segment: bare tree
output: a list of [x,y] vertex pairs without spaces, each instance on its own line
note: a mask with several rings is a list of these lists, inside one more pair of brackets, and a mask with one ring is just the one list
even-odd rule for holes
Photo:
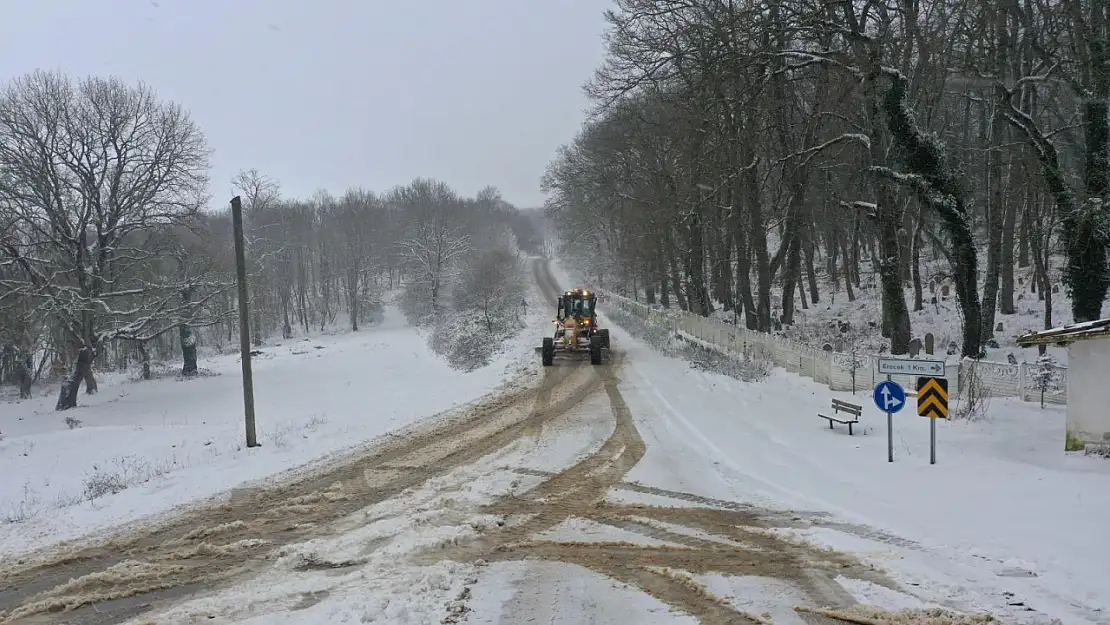
[[516,320],[520,302],[525,289],[523,282],[522,263],[515,249],[515,242],[505,241],[498,245],[474,251],[462,262],[463,268],[454,301],[455,308],[461,312],[480,315],[490,336],[496,336],[500,330],[508,327]]
[[366,292],[370,290],[370,274],[384,246],[386,225],[384,207],[381,201],[374,193],[359,189],[351,189],[341,198],[326,221],[334,234],[338,267],[342,275],[351,329],[356,332],[359,328],[361,309],[360,305]]
[[464,230],[464,222],[460,219],[458,197],[443,183],[419,178],[409,186],[395,191],[391,200],[401,208],[407,227],[407,236],[398,243],[403,252],[414,286],[426,301],[424,316],[434,318],[441,308],[443,292],[451,280],[458,276],[458,262],[470,249],[469,237]]
[[[1073,318],[1084,319],[1098,314],[1110,281],[1105,250],[1110,243],[1106,105],[1110,71],[1106,9],[1100,3],[979,3],[895,1],[882,4],[801,0],[766,2],[618,0],[606,14],[608,55],[587,88],[596,107],[582,131],[556,154],[543,181],[550,198],[544,210],[562,235],[563,252],[603,288],[707,316],[722,309],[755,331],[788,331],[797,307],[820,301],[820,288],[844,289],[851,301],[865,288],[877,287],[883,310],[877,323],[893,354],[905,353],[912,335],[907,293],[912,293],[914,311],[925,307],[924,274],[954,284],[964,355],[978,358],[994,340],[996,316],[1016,313],[1016,271],[1029,266],[1033,246],[1051,255],[1051,222],[1057,223],[1069,260],[1064,274],[1073,296]],[[1037,261],[1031,286],[1045,296],[1041,277],[1053,284],[1054,263]],[[1056,200],[1055,217],[1046,221],[1036,208],[1046,195]],[[1031,162],[1040,166],[1043,177],[1026,175]]]
[[37,72],[10,82],[0,94],[0,204],[16,225],[3,240],[3,260],[20,270],[8,284],[9,292],[33,302],[34,310],[57,318],[73,358],[73,366],[59,393],[58,410],[74,407],[82,379],[89,393],[97,390],[91,367],[100,346],[111,339],[148,337],[184,323],[196,304],[181,304],[180,293],[191,286],[190,281],[151,275],[147,270],[167,248],[170,230],[191,227],[205,196],[208,151],[202,134],[181,107],[161,101],[147,85],[129,86],[116,79],[90,78],[78,81],[57,73]]

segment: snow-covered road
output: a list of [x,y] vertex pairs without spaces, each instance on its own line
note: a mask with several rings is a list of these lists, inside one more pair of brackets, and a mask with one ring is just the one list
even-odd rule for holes
[[[660,355],[613,325],[613,361],[600,367],[570,362],[524,376],[472,406],[286,485],[242,490],[234,498],[100,546],[0,573],[0,609],[13,610],[5,623],[32,616],[35,623],[239,623],[255,625],[306,623],[834,623],[807,610],[830,608],[880,622],[915,622],[902,609],[941,607],[960,612],[988,611],[1012,622],[1107,624],[1110,552],[1096,538],[1110,520],[1110,504],[1085,494],[1110,486],[1110,469],[1093,458],[1060,458],[1050,439],[1053,415],[1006,414],[986,425],[940,424],[941,463],[931,467],[922,451],[921,421],[898,423],[898,463],[885,463],[885,439],[873,415],[865,414],[863,432],[854,437],[822,427],[813,412],[831,396],[827,390],[780,371],[753,383],[691,369],[688,363]],[[550,295],[570,280],[544,263],[535,263],[537,283]]]

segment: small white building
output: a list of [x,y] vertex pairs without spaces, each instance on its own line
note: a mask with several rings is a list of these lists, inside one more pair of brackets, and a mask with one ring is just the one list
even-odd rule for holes
[[1068,346],[1068,355],[1066,427],[1067,447],[1071,449],[1084,448],[1089,445],[1110,446],[1110,318],[1095,321],[1073,324],[1023,335],[1017,339],[1017,344],[1022,347],[1045,345]]

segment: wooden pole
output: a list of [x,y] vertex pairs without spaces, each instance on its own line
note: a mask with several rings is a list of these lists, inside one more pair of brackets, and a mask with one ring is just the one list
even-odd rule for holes
[[240,196],[235,196],[231,201],[238,289],[238,299],[240,323],[240,342],[245,416],[246,442],[248,449],[258,446],[256,433],[252,370],[251,365],[251,349],[249,319],[249,302],[241,201]]

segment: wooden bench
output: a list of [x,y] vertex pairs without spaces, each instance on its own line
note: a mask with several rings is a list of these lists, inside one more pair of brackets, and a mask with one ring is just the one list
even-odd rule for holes
[[[859,423],[859,418],[862,413],[862,406],[842,401],[834,398],[831,402],[831,408],[835,416],[829,416],[824,414],[818,413],[818,417],[828,420],[830,429],[833,429],[834,423],[846,424],[849,430],[849,434],[853,436],[853,425]],[[851,418],[846,418],[849,414]]]

